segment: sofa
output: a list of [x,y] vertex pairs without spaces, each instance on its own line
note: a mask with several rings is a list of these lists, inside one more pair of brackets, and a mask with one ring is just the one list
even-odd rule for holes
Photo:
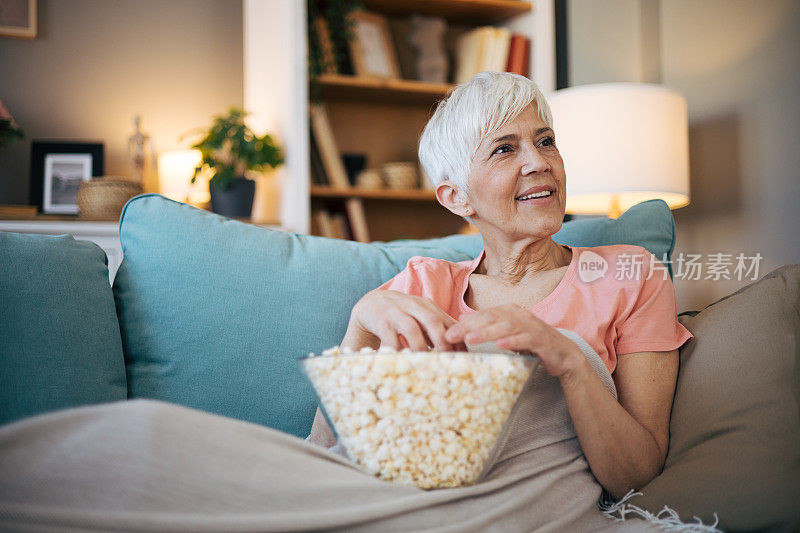
[[[308,435],[317,405],[313,391],[301,374],[295,359],[337,344],[345,333],[350,309],[361,296],[397,274],[411,257],[420,255],[458,261],[474,259],[483,247],[480,236],[456,235],[438,239],[359,243],[265,229],[221,217],[151,193],[130,199],[119,220],[124,259],[111,287],[104,252],[94,244],[69,237],[0,233],[0,424],[6,424],[60,409],[139,398],[156,399],[268,426],[298,437]],[[800,513],[800,265],[787,265],[703,309],[680,315],[680,321],[696,336],[680,349],[680,369],[672,414],[670,447],[664,471],[627,502],[655,515],[667,505],[684,520],[696,518],[728,530],[795,530]],[[655,200],[634,206],[616,220],[588,219],[567,222],[553,239],[576,247],[635,243],[668,262],[675,245],[675,225],[665,203]]]

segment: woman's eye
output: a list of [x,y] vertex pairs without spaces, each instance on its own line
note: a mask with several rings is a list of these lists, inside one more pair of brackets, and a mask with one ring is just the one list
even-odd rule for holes
[[554,146],[555,144],[555,140],[553,136],[549,136],[545,137],[540,141],[540,145],[543,146],[547,147]]
[[510,150],[511,148],[512,147],[508,144],[504,144],[496,148],[492,153],[493,155],[497,153],[506,153],[504,152],[500,152],[500,150],[504,150],[505,149]]

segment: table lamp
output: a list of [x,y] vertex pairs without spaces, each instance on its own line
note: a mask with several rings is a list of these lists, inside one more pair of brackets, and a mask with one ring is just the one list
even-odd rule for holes
[[200,164],[202,156],[200,150],[175,150],[161,153],[158,157],[158,168],[159,190],[161,194],[176,201],[199,205],[204,204],[210,201],[210,193],[208,187],[208,178],[201,173],[195,183],[190,183],[195,168]]
[[638,202],[653,199],[663,199],[672,210],[689,204],[688,123],[686,101],[680,94],[663,86],[639,83],[609,83],[573,87],[551,93],[548,97],[553,116],[556,143],[564,161],[567,179],[567,197],[566,212],[572,214],[606,214],[613,219]]

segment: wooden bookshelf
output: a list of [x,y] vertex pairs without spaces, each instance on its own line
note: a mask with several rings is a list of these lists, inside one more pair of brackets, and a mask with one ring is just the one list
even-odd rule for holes
[[440,16],[452,22],[479,24],[488,24],[500,22],[512,17],[529,12],[534,7],[531,2],[515,0],[375,0],[362,0],[365,8],[389,15],[409,15],[415,13],[431,16]]
[[346,189],[326,186],[312,185],[310,191],[312,198],[358,198],[374,200],[402,200],[432,202],[437,202],[433,190],[419,189],[410,189],[406,190],[396,189],[367,189],[354,187]]
[[440,97],[444,95],[455,85],[424,82],[413,80],[399,80],[361,77],[345,75],[322,74],[318,79],[323,99],[356,99],[374,102],[399,103],[414,103],[429,104],[434,102]]
[[[261,0],[244,0],[244,106],[260,124],[274,124],[287,147],[287,163],[282,169],[281,224],[291,232],[309,233],[312,223],[312,208],[324,208],[326,203],[341,202],[349,198],[311,196],[309,133],[304,125],[309,122],[308,71],[305,55],[308,28],[305,2],[265,2]],[[398,86],[389,82],[360,80],[338,75],[314,85],[312,95],[319,94],[327,105],[339,151],[343,153],[364,153],[368,158],[367,167],[374,168],[391,161],[415,161],[418,136],[432,110],[431,106],[449,87],[425,87],[409,80]],[[367,10],[387,15],[403,77],[412,78],[413,52],[404,38],[410,24],[408,17],[414,13],[442,17],[449,23],[444,42],[452,59],[453,46],[461,34],[481,25],[500,25],[531,39],[529,68],[533,78],[545,92],[556,90],[555,47],[555,0],[362,0]],[[430,225],[428,231],[443,234],[450,229],[438,221],[423,218],[429,213],[438,213],[445,208],[421,200],[396,201],[362,199],[373,238],[388,237],[391,229],[399,236],[411,233],[409,226],[423,220]],[[264,75],[264,65],[269,65],[270,75]]]
[[[405,161],[416,162],[418,139],[437,102],[456,86],[451,83],[432,83],[408,79],[392,79],[336,74],[322,74],[308,87],[315,101],[318,96],[328,117],[330,134],[339,153],[360,154],[366,156],[366,168],[375,169],[387,163]],[[409,16],[415,13],[445,18],[448,25],[444,40],[450,54],[460,36],[478,26],[502,25],[531,39],[531,49],[539,54],[529,57],[530,72],[535,72],[538,63],[547,77],[554,68],[551,33],[553,9],[553,0],[363,0],[365,9],[386,16],[402,74],[407,78],[413,76],[413,53],[404,36],[409,28]],[[310,183],[302,193],[308,200],[308,207],[303,206],[304,212],[338,214],[345,212],[344,206],[358,205],[361,215],[355,217],[366,230],[359,232],[373,240],[438,237],[463,231],[466,221],[439,205],[431,189],[404,190],[325,186]],[[309,216],[311,231],[318,234],[325,223]],[[314,174],[328,181],[342,182],[340,176],[332,180],[327,169]],[[553,90],[545,77],[544,90]],[[347,215],[353,235],[349,210]],[[312,163],[319,169],[318,159]],[[325,167],[337,166],[326,162]]]

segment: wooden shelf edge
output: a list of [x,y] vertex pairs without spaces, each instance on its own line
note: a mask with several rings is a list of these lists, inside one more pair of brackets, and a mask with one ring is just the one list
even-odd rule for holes
[[118,223],[120,218],[98,218],[82,217],[75,215],[38,214],[24,214],[0,213],[0,221],[24,221],[28,222],[32,221],[55,222],[111,222]]
[[499,22],[514,16],[526,13],[533,9],[533,2],[518,0],[405,0],[401,2],[394,0],[363,0],[366,9],[390,15],[409,15],[416,13],[432,16],[440,16],[452,22],[489,23]]
[[441,97],[445,96],[454,85],[425,82],[415,80],[378,78],[335,74],[324,74],[319,77],[316,82],[321,90],[322,99],[328,99],[363,100],[367,101],[391,103],[413,103],[429,105]]
[[456,85],[447,83],[437,83],[414,80],[385,78],[361,76],[334,74],[323,74],[319,76],[318,81],[322,86],[350,87],[362,89],[399,91],[435,95],[442,95]]
[[347,189],[316,185],[312,185],[310,189],[311,198],[356,198],[369,199],[392,200],[402,200],[425,201],[435,202],[436,198],[433,190],[417,189],[406,190],[396,189],[377,189],[347,188]]

